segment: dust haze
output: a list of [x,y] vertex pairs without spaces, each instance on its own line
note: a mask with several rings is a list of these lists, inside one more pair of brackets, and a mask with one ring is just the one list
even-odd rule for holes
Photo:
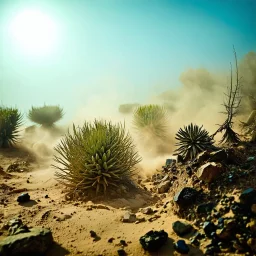
[[[180,74],[180,81],[182,86],[162,92],[150,96],[142,102],[126,102],[124,98],[119,97],[118,93],[113,90],[99,94],[92,95],[87,103],[80,106],[74,114],[72,119],[62,126],[57,124],[53,132],[38,128],[24,131],[25,136],[22,144],[33,150],[41,161],[50,163],[54,152],[53,148],[58,144],[62,136],[71,128],[73,124],[82,126],[85,121],[92,121],[99,118],[115,123],[120,122],[124,124],[127,130],[132,136],[136,147],[143,159],[139,165],[139,169],[143,177],[150,175],[165,164],[165,160],[173,154],[175,149],[175,135],[179,128],[192,123],[202,126],[212,134],[219,128],[216,124],[221,124],[226,117],[220,112],[224,111],[222,104],[225,96],[224,94],[230,84],[230,76],[229,63],[227,63],[227,71],[220,74],[212,72],[204,68],[191,68]],[[132,113],[123,114],[118,111],[120,104],[134,104],[132,103],[147,104],[160,104],[166,107],[168,115],[168,137],[163,140],[153,137],[150,133],[144,132],[142,137],[138,133],[133,127],[132,122],[133,118]],[[256,100],[252,98],[256,96],[256,52],[250,52],[241,58],[238,57],[239,73],[239,77],[242,77],[242,93],[243,97],[241,107],[241,112],[238,119],[246,119],[250,113],[251,110],[256,109]],[[233,68],[233,73],[235,76],[235,61],[231,60]],[[69,110],[63,106],[65,113]],[[170,88],[174,86],[170,85]]]

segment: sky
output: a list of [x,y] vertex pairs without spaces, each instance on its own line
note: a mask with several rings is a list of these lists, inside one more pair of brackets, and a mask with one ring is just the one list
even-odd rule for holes
[[100,0],[50,0],[46,1],[40,0],[35,1],[27,0],[0,0],[0,103],[9,106],[15,106],[25,113],[33,106],[51,105],[51,104],[63,106],[67,118],[71,118],[78,109],[95,101],[103,108],[108,105],[125,103],[142,102],[151,95],[173,88],[181,86],[179,79],[181,73],[190,68],[198,68],[202,67],[214,72],[221,72],[229,69],[229,64],[233,59],[233,44],[238,56],[243,56],[250,51],[256,51],[256,18],[252,16],[256,13],[256,0]]

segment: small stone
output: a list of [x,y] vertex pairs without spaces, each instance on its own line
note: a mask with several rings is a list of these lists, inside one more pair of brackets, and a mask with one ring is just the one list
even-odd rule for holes
[[180,207],[184,207],[184,208],[189,206],[194,203],[194,199],[195,201],[197,194],[198,196],[198,191],[193,188],[189,187],[185,187],[175,194],[174,198],[174,202],[176,202]]
[[30,195],[27,193],[23,193],[17,198],[17,202],[22,203],[24,203],[30,201]]
[[93,238],[97,237],[97,235],[95,231],[91,230],[90,232],[90,236]]
[[217,231],[216,230],[216,225],[215,227],[214,223],[210,222],[204,222],[203,225],[203,229],[207,237],[211,237],[213,232]]
[[198,214],[206,214],[212,211],[215,206],[215,204],[211,202],[207,203],[204,203],[197,206],[197,210],[196,210]]
[[182,254],[188,254],[189,250],[189,248],[185,241],[183,240],[178,240],[175,244],[174,242],[174,247],[176,251]]
[[46,200],[48,198],[50,197],[47,195],[45,195]]
[[140,211],[144,214],[145,214],[149,215],[154,213],[153,209],[149,207],[145,208],[144,208]]
[[134,214],[130,212],[126,212],[123,217],[122,220],[124,223],[131,223],[136,222],[137,219],[135,214]]
[[120,248],[122,249],[119,249],[117,250],[118,256],[126,256],[127,255],[124,249]]
[[108,241],[108,243],[112,243],[113,242],[115,238],[109,238]]
[[177,235],[182,236],[187,234],[190,233],[193,228],[191,225],[185,222],[177,221],[175,221],[172,225],[172,227],[174,231]]

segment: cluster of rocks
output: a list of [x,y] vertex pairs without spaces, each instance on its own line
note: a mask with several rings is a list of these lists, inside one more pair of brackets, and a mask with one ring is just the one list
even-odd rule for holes
[[49,229],[38,227],[30,228],[26,225],[24,225],[20,219],[12,219],[6,224],[1,228],[2,236],[6,236],[0,242],[0,255],[3,256],[19,256],[17,255],[44,254],[48,250],[53,243],[53,239],[51,231]]

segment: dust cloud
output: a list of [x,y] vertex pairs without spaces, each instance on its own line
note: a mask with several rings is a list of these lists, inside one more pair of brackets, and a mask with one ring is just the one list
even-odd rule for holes
[[[59,143],[61,136],[71,128],[73,124],[82,126],[85,121],[92,121],[96,118],[114,122],[115,123],[120,122],[124,124],[127,130],[132,136],[137,149],[143,160],[138,166],[142,176],[151,175],[156,169],[160,169],[164,164],[166,159],[171,157],[175,149],[175,135],[180,127],[193,123],[204,127],[211,134],[215,132],[218,128],[217,124],[221,124],[226,116],[220,113],[225,110],[222,105],[227,87],[230,83],[230,69],[220,74],[211,72],[203,68],[192,68],[183,72],[180,76],[180,80],[182,86],[151,96],[143,102],[137,102],[141,105],[148,104],[160,104],[166,107],[168,115],[168,136],[164,140],[154,137],[151,133],[145,131],[142,137],[134,128],[132,122],[133,118],[132,113],[128,114],[123,114],[118,111],[121,104],[132,104],[135,102],[126,102],[118,97],[118,93],[112,92],[99,94],[91,96],[89,101],[85,104],[80,106],[73,118],[69,121],[65,127],[55,127],[54,130],[48,131],[41,128],[36,128],[30,127],[30,131],[26,129],[24,140],[24,144],[35,152],[39,159],[50,159],[54,153],[53,148]],[[239,118],[247,117],[252,109],[256,109],[256,94],[256,52],[250,52],[238,61],[239,67],[239,76],[242,77],[242,95],[244,96],[242,102],[242,112]],[[233,71],[235,71],[235,66],[232,61]]]

